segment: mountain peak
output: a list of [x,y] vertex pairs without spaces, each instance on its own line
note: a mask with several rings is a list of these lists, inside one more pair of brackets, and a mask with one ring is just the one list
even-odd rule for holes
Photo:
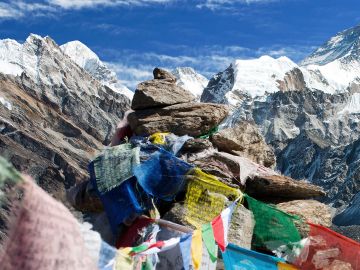
[[88,61],[93,60],[96,62],[100,62],[100,60],[98,56],[89,48],[84,44],[78,40],[74,40],[64,44],[60,46],[60,47],[65,54],[66,54],[72,59],[80,66],[84,68],[86,65]]
[[342,59],[342,61],[347,62],[351,59],[360,61],[360,25],[356,26],[337,33],[334,37],[332,37],[320,47],[302,61],[300,65],[325,65],[338,59]]
[[196,72],[193,68],[189,67],[177,67],[177,68],[172,71],[172,72],[175,76],[177,79],[177,84],[185,89],[189,91],[199,99],[204,89],[207,85],[209,80],[207,78],[200,74]]

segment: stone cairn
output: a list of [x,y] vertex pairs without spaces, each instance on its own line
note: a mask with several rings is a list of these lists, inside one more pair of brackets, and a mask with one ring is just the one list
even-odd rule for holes
[[[181,87],[176,85],[176,78],[170,73],[156,67],[153,72],[154,79],[140,83],[135,92],[131,107],[133,111],[128,114],[127,120],[133,133],[140,136],[149,136],[157,132],[169,132],[179,136],[186,135],[194,137],[186,142],[182,148],[180,158],[206,172],[219,177],[219,180],[231,187],[236,187],[255,198],[268,203],[276,203],[283,211],[300,216],[317,224],[331,226],[331,216],[329,207],[312,199],[326,194],[321,188],[304,181],[295,180],[274,171],[275,163],[275,156],[273,150],[265,142],[262,136],[254,125],[248,122],[240,122],[236,127],[223,129],[217,132],[212,132],[229,114],[228,106],[221,104],[203,103],[195,102],[195,96]],[[241,205],[234,213],[229,233],[229,242],[248,248],[251,248],[251,240],[254,223],[251,212]],[[75,208],[82,210],[91,209],[96,200],[93,193],[88,192],[89,188],[84,191],[78,188],[73,200]],[[182,203],[175,203],[161,218],[180,224],[191,227],[184,219],[184,213],[185,209]],[[306,229],[300,228],[301,233],[306,235]],[[201,136],[205,134],[209,136]]]

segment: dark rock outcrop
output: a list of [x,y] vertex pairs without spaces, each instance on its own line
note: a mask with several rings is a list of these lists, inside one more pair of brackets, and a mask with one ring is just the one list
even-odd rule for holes
[[158,132],[171,132],[177,135],[199,136],[208,132],[219,124],[228,114],[228,110],[226,106],[217,104],[203,103],[182,103],[162,108],[141,110],[137,110],[129,114],[128,118],[131,127],[134,132],[139,135],[149,135]]

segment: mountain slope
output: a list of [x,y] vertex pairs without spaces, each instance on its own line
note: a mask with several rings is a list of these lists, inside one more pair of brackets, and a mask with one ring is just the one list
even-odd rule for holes
[[72,41],[67,43],[60,46],[61,50],[67,55],[76,63],[81,67],[88,72],[95,78],[115,91],[125,95],[129,98],[132,99],[134,93],[125,86],[120,84],[116,76],[116,73],[109,69],[99,58],[92,50],[85,45],[79,41]]

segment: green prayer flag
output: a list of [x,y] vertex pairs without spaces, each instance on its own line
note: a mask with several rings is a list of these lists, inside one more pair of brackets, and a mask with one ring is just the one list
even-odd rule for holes
[[211,223],[207,223],[203,225],[202,226],[202,238],[210,257],[211,261],[214,262],[217,260],[217,245],[216,245],[213,231]]
[[134,253],[139,253],[144,251],[148,249],[149,246],[147,244],[143,244],[135,247],[132,247],[131,252]]

